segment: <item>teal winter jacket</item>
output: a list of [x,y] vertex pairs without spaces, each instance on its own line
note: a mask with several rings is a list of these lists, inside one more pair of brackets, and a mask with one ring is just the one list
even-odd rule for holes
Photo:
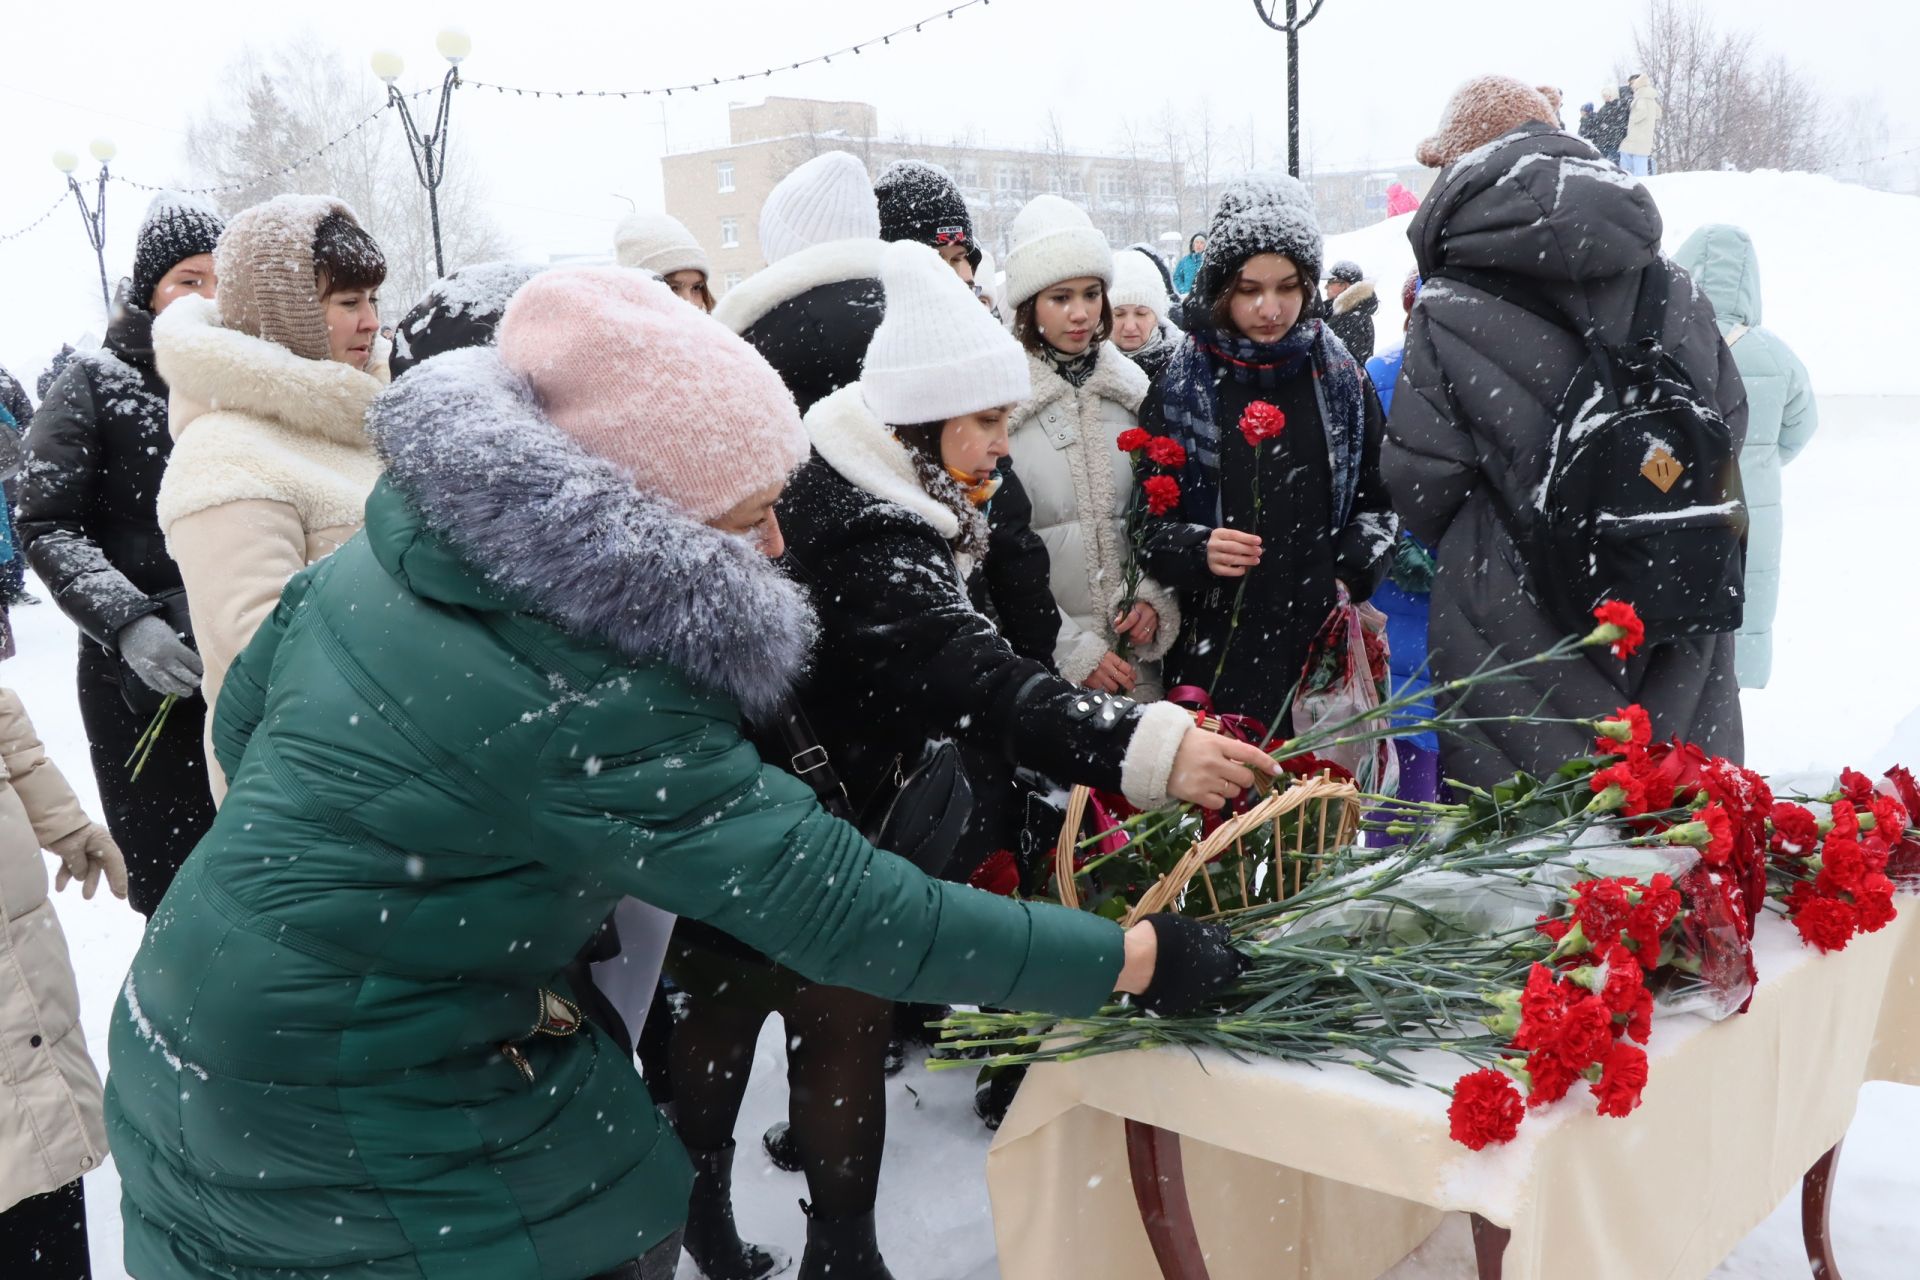
[[1736,673],[1742,688],[1766,686],[1772,668],[1772,628],[1778,601],[1783,529],[1781,469],[1807,446],[1817,427],[1817,408],[1808,373],[1801,361],[1778,335],[1762,327],[1761,291],[1757,256],[1747,231],[1727,224],[1710,224],[1695,231],[1673,257],[1713,304],[1721,331],[1747,388],[1749,412],[1746,440],[1740,457],[1741,473],[1751,520],[1748,549],[1745,620],[1736,640]]
[[645,1253],[685,1217],[690,1167],[622,1049],[574,1017],[561,971],[624,894],[728,931],[808,978],[896,998],[1086,1013],[1107,999],[1122,963],[1119,927],[1087,914],[1024,904],[929,879],[822,810],[805,784],[761,763],[741,732],[742,712],[766,711],[799,668],[814,628],[803,598],[749,542],[694,523],[561,435],[490,348],[446,354],[419,366],[371,407],[367,426],[390,469],[368,501],[364,533],[298,576],[228,676],[215,724],[215,749],[232,785],[221,812],[155,914],[122,991],[111,1030],[110,1140],[122,1181],[127,1270],[138,1280],[579,1280]]

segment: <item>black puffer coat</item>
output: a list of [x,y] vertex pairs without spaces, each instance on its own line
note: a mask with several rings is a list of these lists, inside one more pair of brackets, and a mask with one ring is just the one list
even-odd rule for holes
[[992,619],[1015,652],[1054,670],[1054,654],[1062,619],[1052,592],[1049,555],[1043,539],[1032,529],[1033,503],[1007,458],[1000,463],[1001,487],[987,506],[991,545],[985,563],[971,585],[977,602]]
[[797,692],[858,807],[881,785],[898,755],[911,764],[930,740],[956,738],[1060,780],[1124,791],[1139,805],[1161,804],[1172,757],[1192,718],[1176,706],[1146,706],[1068,685],[1039,662],[1019,656],[973,603],[964,584],[977,567],[950,545],[960,522],[921,487],[900,445],[866,407],[856,386],[817,404],[806,420],[816,453],[792,479],[777,509],[794,575],[809,589],[821,628],[812,669]]
[[1327,325],[1342,342],[1356,361],[1362,365],[1372,358],[1376,346],[1375,317],[1380,305],[1374,281],[1363,280],[1350,285],[1327,305]]
[[155,370],[151,341],[152,315],[126,307],[111,324],[102,351],[78,353],[51,386],[27,433],[27,460],[19,497],[18,530],[31,565],[54,595],[55,604],[92,639],[111,648],[118,632],[135,619],[161,611],[161,595],[182,591],[182,582],[156,518],[155,499],[173,445],[167,423],[167,387]]
[[[1745,390],[1707,302],[1682,271],[1659,254],[1662,220],[1648,191],[1605,161],[1585,141],[1536,123],[1463,158],[1443,173],[1408,229],[1425,284],[1415,305],[1383,458],[1384,475],[1409,530],[1437,552],[1438,570],[1431,597],[1430,651],[1437,680],[1466,675],[1496,652],[1513,658],[1543,651],[1563,636],[1523,585],[1521,556],[1500,512],[1526,503],[1545,473],[1558,401],[1586,356],[1581,338],[1518,307],[1438,275],[1448,266],[1518,275],[1539,295],[1592,322],[1604,341],[1624,341],[1645,269],[1672,274],[1664,339],[1702,394],[1743,437],[1747,413]],[[1590,718],[1638,701],[1651,713],[1656,734],[1688,737],[1711,753],[1741,758],[1742,726],[1733,663],[1732,635],[1654,646],[1624,665],[1600,650],[1476,693],[1468,703],[1473,714]],[[1521,769],[1541,772],[1585,751],[1592,735],[1571,723],[1540,727],[1481,725],[1474,742],[1444,744],[1448,776],[1483,786]]]
[[820,243],[781,260],[728,291],[714,310],[714,318],[745,338],[778,372],[803,414],[826,395],[857,380],[865,354],[884,312],[884,294],[879,280],[880,262],[886,246],[879,240],[854,239]]

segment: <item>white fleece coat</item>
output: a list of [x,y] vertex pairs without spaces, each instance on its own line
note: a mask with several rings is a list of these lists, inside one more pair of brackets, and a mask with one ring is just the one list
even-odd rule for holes
[[[1126,516],[1137,496],[1130,459],[1116,447],[1119,434],[1138,425],[1138,410],[1150,384],[1146,374],[1111,343],[1104,343],[1088,382],[1075,389],[1042,354],[1029,354],[1033,397],[1015,409],[1010,430],[1013,465],[1033,504],[1032,525],[1049,552],[1051,587],[1063,620],[1054,660],[1065,679],[1080,683],[1119,641],[1112,625],[1125,593],[1125,572],[1133,551],[1126,532]],[[1151,578],[1142,578],[1137,595],[1159,613],[1159,629],[1154,641],[1134,654],[1141,679],[1132,696],[1147,701],[1161,696],[1158,663],[1176,639],[1180,624],[1177,598]]]
[[175,442],[157,497],[158,519],[185,585],[205,674],[209,768],[216,798],[224,796],[225,784],[210,746],[216,700],[226,670],[273,608],[291,574],[331,553],[361,527],[365,502],[382,469],[362,427],[366,407],[388,381],[384,343],[370,373],[339,362],[306,360],[271,342],[222,326],[214,303],[191,296],[171,304],[154,325],[155,362],[170,391],[169,430]]

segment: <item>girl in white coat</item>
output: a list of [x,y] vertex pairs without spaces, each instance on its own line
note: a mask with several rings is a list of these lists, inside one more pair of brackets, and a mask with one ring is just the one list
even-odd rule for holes
[[1003,304],[1014,307],[1014,332],[1028,352],[1033,395],[1012,415],[1012,463],[1033,501],[1032,526],[1048,546],[1052,590],[1063,619],[1054,660],[1063,677],[1091,688],[1148,700],[1161,696],[1157,664],[1180,630],[1175,597],[1148,577],[1129,594],[1125,577],[1134,553],[1125,528],[1136,488],[1129,458],[1116,447],[1119,434],[1135,426],[1149,378],[1108,340],[1114,328],[1109,297],[1115,266],[1109,244],[1081,209],[1056,195],[1040,195],[1026,206],[1012,223]]

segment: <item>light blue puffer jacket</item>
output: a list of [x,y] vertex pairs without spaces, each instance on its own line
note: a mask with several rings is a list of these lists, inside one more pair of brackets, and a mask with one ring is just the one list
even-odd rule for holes
[[1739,463],[1750,515],[1745,621],[1736,641],[1736,672],[1743,689],[1766,686],[1772,667],[1772,627],[1778,601],[1783,522],[1781,468],[1799,454],[1817,430],[1817,408],[1807,369],[1780,337],[1763,327],[1758,259],[1748,232],[1728,224],[1708,224],[1696,230],[1673,256],[1713,304],[1722,335],[1730,340],[1733,357],[1747,388],[1749,411],[1746,439]]

